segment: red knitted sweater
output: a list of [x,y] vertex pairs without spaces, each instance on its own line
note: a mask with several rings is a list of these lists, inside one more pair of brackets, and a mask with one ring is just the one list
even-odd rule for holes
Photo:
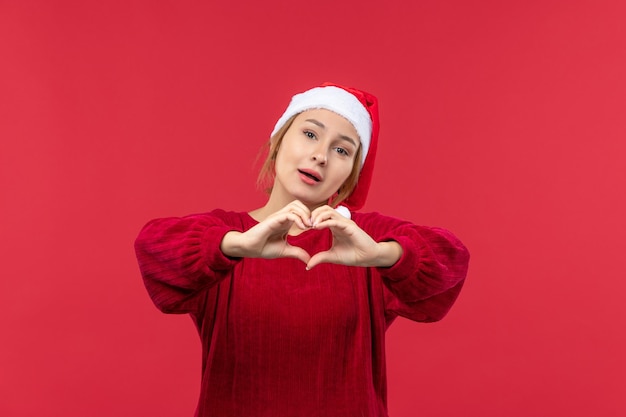
[[[446,314],[457,297],[466,276],[469,254],[460,241],[444,229],[423,227],[376,213],[353,213],[353,220],[376,241],[395,240],[403,247],[403,256],[391,268],[370,268],[323,264],[307,272],[302,261],[291,259],[235,259],[224,256],[219,247],[224,234],[232,230],[244,231],[258,223],[247,214],[217,210],[209,213],[179,218],[156,219],[148,223],[139,234],[135,245],[138,260],[147,290],[158,308],[167,313],[190,313],[196,325],[202,342],[202,382],[196,417],[387,417],[384,332],[397,315],[423,322],[439,320]],[[288,236],[289,243],[302,247],[311,254],[330,248],[332,237],[329,230],[309,230],[297,236]]]

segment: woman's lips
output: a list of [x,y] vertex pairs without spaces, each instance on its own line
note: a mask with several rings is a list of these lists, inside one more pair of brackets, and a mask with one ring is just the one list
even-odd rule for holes
[[312,170],[304,169],[298,169],[298,171],[302,180],[306,183],[311,185],[319,183],[322,179],[320,174]]

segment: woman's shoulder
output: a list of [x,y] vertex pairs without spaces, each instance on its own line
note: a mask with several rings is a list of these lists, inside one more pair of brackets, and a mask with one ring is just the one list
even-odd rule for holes
[[385,234],[400,227],[409,227],[413,224],[405,220],[395,217],[387,215],[375,211],[373,212],[353,212],[351,218],[357,225],[371,235],[376,235]]
[[220,208],[215,208],[210,211],[200,215],[218,218],[226,224],[236,226],[241,226],[245,229],[253,226],[256,222],[249,214],[248,212],[239,211],[227,210]]
[[363,223],[369,223],[373,222],[380,223],[409,223],[402,219],[392,216],[383,214],[379,212],[374,211],[372,212],[352,212],[351,215],[352,220],[358,224]]

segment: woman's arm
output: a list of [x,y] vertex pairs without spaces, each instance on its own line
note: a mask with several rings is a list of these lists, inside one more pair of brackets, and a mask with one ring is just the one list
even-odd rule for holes
[[166,218],[152,220],[143,227],[135,242],[135,250],[140,269],[145,285],[152,300],[161,311],[168,313],[192,313],[198,309],[198,295],[223,279],[238,260],[225,256],[220,249],[220,243],[226,233],[237,229],[224,223],[222,219],[211,213],[177,218]]
[[403,249],[400,257],[391,267],[378,267],[377,270],[380,274],[386,287],[385,304],[388,323],[398,315],[417,321],[426,322],[441,320],[450,309],[460,292],[468,270],[469,253],[466,247],[451,233],[444,229],[433,227],[418,226],[405,221],[373,213],[360,214],[355,212],[355,220],[376,242],[396,242]]

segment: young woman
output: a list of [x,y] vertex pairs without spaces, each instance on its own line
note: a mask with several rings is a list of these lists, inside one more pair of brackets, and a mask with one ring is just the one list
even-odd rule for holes
[[200,397],[196,417],[306,417],[387,417],[384,332],[397,315],[421,322],[440,320],[458,296],[466,274],[469,256],[464,244],[444,229],[419,226],[377,213],[360,213],[371,179],[378,136],[377,98],[362,91],[329,83],[295,95],[270,136],[269,153],[260,177],[271,182],[270,197],[264,206],[246,213],[215,210],[205,214],[153,220],[144,227],[136,241],[136,253],[147,290],[157,307],[165,313],[190,313],[197,327],[202,343],[202,376]]

